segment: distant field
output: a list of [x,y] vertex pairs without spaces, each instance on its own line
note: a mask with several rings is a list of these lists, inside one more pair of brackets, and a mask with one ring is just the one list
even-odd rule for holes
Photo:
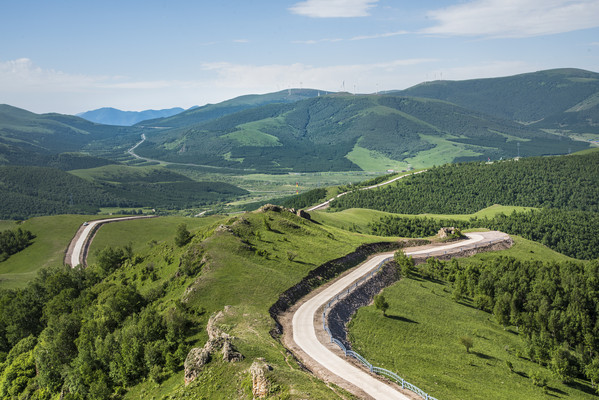
[[31,231],[36,237],[31,245],[22,251],[13,255],[7,260],[0,263],[0,288],[7,288],[24,287],[29,280],[33,278],[38,270],[44,267],[54,265],[62,265],[66,248],[82,223],[88,220],[103,218],[105,216],[61,215],[59,216],[51,216],[31,218],[18,225],[11,221],[1,221],[0,229],[20,227]]
[[436,219],[453,219],[466,221],[474,217],[481,218],[491,218],[501,213],[508,215],[515,211],[522,212],[531,210],[534,208],[528,207],[493,205],[472,214],[421,214],[417,215],[401,214],[395,214],[375,210],[361,209],[349,209],[334,213],[323,211],[318,211],[311,213],[313,219],[319,222],[345,229],[356,229],[360,232],[369,232],[368,224],[384,216],[415,217],[413,216],[426,217]]
[[[553,396],[572,399],[588,399],[589,394],[563,384],[546,368],[516,355],[517,350],[524,352],[524,344],[513,330],[504,328],[495,321],[492,315],[474,308],[470,303],[460,304],[451,299],[452,288],[450,284],[423,280],[404,279],[392,286],[384,289],[383,293],[390,305],[387,319],[373,306],[360,308],[350,324],[350,332],[353,348],[376,365],[393,371],[438,399],[545,399]],[[515,236],[515,245],[510,249],[495,253],[507,256],[511,255],[522,259],[561,260],[569,259],[536,243]],[[533,385],[530,377],[533,372],[538,372],[548,379],[548,395],[541,388]],[[459,341],[461,336],[469,336],[475,341],[471,352],[467,353]],[[490,259],[494,253],[482,253],[472,259]],[[506,365],[506,361],[512,362],[515,372],[510,372]],[[461,259],[460,263],[466,262],[470,259]],[[592,389],[580,382],[588,390]]]

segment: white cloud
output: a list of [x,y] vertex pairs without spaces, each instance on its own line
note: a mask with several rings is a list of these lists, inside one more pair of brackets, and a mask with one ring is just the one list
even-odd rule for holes
[[378,0],[306,0],[295,4],[288,9],[293,13],[314,18],[337,18],[360,17],[369,16],[369,9],[375,6]]
[[428,12],[429,19],[437,21],[437,25],[423,30],[422,33],[455,36],[474,36],[514,38],[547,35],[597,27],[599,26],[599,0],[475,0]]

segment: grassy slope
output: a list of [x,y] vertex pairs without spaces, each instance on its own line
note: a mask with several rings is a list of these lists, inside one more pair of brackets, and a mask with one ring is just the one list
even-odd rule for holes
[[24,287],[29,280],[33,278],[38,270],[46,266],[62,264],[66,249],[78,228],[85,221],[104,217],[102,216],[67,215],[51,216],[31,218],[18,225],[13,222],[3,222],[0,227],[7,226],[14,228],[19,227],[31,231],[36,237],[31,245],[22,251],[13,255],[7,260],[0,264],[0,287],[12,288],[17,287]]
[[[533,385],[529,375],[537,371],[548,378],[549,393],[557,397],[575,399],[589,398],[588,394],[560,383],[548,370],[534,363],[516,356],[517,349],[523,350],[523,344],[514,331],[505,329],[494,321],[492,315],[476,309],[468,303],[460,304],[451,300],[451,286],[447,283],[407,279],[399,282],[383,291],[390,305],[387,319],[372,306],[361,308],[350,324],[350,336],[355,349],[375,364],[396,372],[401,376],[436,397],[442,399],[511,399],[515,398],[538,399],[548,398],[542,389]],[[562,260],[567,258],[536,243],[516,237],[514,246],[500,254],[544,260]],[[471,336],[474,340],[473,350],[468,355],[459,341],[461,336]],[[506,366],[506,360],[513,364],[515,373],[511,373]],[[482,259],[491,257],[492,252],[475,256]]]
[[[400,214],[396,214],[373,210],[352,208],[338,212],[331,213],[322,211],[313,213],[314,220],[329,225],[346,229],[355,226],[358,232],[369,232],[368,224],[373,221],[378,219],[383,216],[395,216],[412,217],[415,215]],[[500,213],[509,214],[515,211],[525,211],[533,209],[528,207],[493,205],[472,214],[419,214],[418,217],[426,217],[436,219],[443,219],[468,220],[473,217],[482,218],[486,217],[491,218]]]
[[[187,303],[192,309],[205,311],[200,318],[197,333],[190,337],[190,346],[202,346],[207,339],[205,325],[210,315],[230,304],[230,312],[221,324],[227,332],[236,337],[234,344],[245,357],[242,362],[227,365],[217,356],[208,364],[197,381],[184,388],[182,372],[177,374],[159,386],[149,381],[136,386],[127,394],[126,399],[170,397],[174,399],[184,398],[213,399],[251,398],[247,391],[248,383],[248,369],[256,357],[264,357],[273,368],[271,378],[276,385],[275,394],[281,398],[335,398],[334,393],[323,383],[302,371],[285,349],[268,334],[274,324],[267,312],[280,293],[300,280],[310,270],[324,262],[346,254],[362,243],[382,240],[377,237],[353,234],[333,227],[322,226],[302,219],[290,213],[252,212],[229,218],[220,218],[189,220],[188,226],[198,235],[191,244],[181,250],[173,245],[174,229],[179,219],[174,218],[127,222],[127,231],[115,225],[107,225],[98,232],[96,248],[102,243],[115,246],[123,244],[130,234],[134,237],[133,248],[144,259],[140,263],[120,270],[114,274],[114,279],[125,279],[137,285],[143,294],[167,282],[171,282],[162,300],[163,308],[171,307],[175,300],[188,297]],[[205,251],[201,258],[207,260],[198,276],[186,278],[184,274],[174,279],[182,252],[193,249]],[[147,266],[151,266],[157,275],[154,280],[147,278]],[[220,224],[226,224],[229,228],[209,232]],[[194,225],[203,221],[210,225],[193,229]],[[151,236],[158,241],[152,246],[146,244]],[[288,259],[290,253],[298,255],[292,260]],[[258,255],[257,251],[267,252],[267,256]]]
[[131,244],[134,252],[144,254],[148,252],[154,245],[154,241],[158,243],[168,241],[172,241],[178,225],[184,223],[192,233],[203,227],[208,226],[223,218],[223,217],[213,216],[201,218],[171,217],[172,216],[164,217],[117,222],[104,225],[98,232],[90,248],[88,259],[89,264],[96,262],[96,252],[106,247],[121,247],[129,243]]

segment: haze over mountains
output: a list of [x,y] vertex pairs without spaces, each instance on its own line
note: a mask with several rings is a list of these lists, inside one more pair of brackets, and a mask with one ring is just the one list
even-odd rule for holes
[[156,110],[132,111],[124,111],[109,107],[106,107],[77,114],[76,115],[89,121],[102,124],[111,125],[130,126],[142,121],[157,118],[163,118],[178,114],[185,109],[178,107],[168,109]]

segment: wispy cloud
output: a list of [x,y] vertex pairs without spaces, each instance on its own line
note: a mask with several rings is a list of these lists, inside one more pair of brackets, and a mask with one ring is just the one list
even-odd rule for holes
[[237,39],[232,41],[235,43],[249,43],[249,40],[247,39]]
[[389,32],[377,34],[369,35],[355,36],[348,39],[338,38],[329,38],[306,40],[300,40],[292,41],[292,43],[297,44],[305,44],[310,45],[322,43],[330,43],[346,41],[354,41],[375,39],[392,37],[402,35],[410,34],[410,32],[401,30],[402,31]]
[[599,0],[474,0],[468,2],[432,11],[427,14],[430,19],[437,21],[436,25],[422,31],[421,33],[454,36],[469,36],[519,38],[555,34],[590,28],[599,27]]
[[323,43],[330,42],[328,43],[336,42],[340,42],[344,40],[345,39],[337,38],[323,38],[325,39],[306,40],[302,40],[292,41],[292,43],[297,44],[306,44],[310,45],[314,44]]
[[398,31],[392,32],[390,32],[371,35],[357,36],[351,38],[350,40],[364,40],[371,39],[384,38],[396,36],[401,35],[409,34],[410,32],[402,30]]
[[296,14],[314,18],[339,18],[362,17],[369,16],[369,10],[375,6],[378,0],[306,0],[297,3],[288,9],[292,12]]

